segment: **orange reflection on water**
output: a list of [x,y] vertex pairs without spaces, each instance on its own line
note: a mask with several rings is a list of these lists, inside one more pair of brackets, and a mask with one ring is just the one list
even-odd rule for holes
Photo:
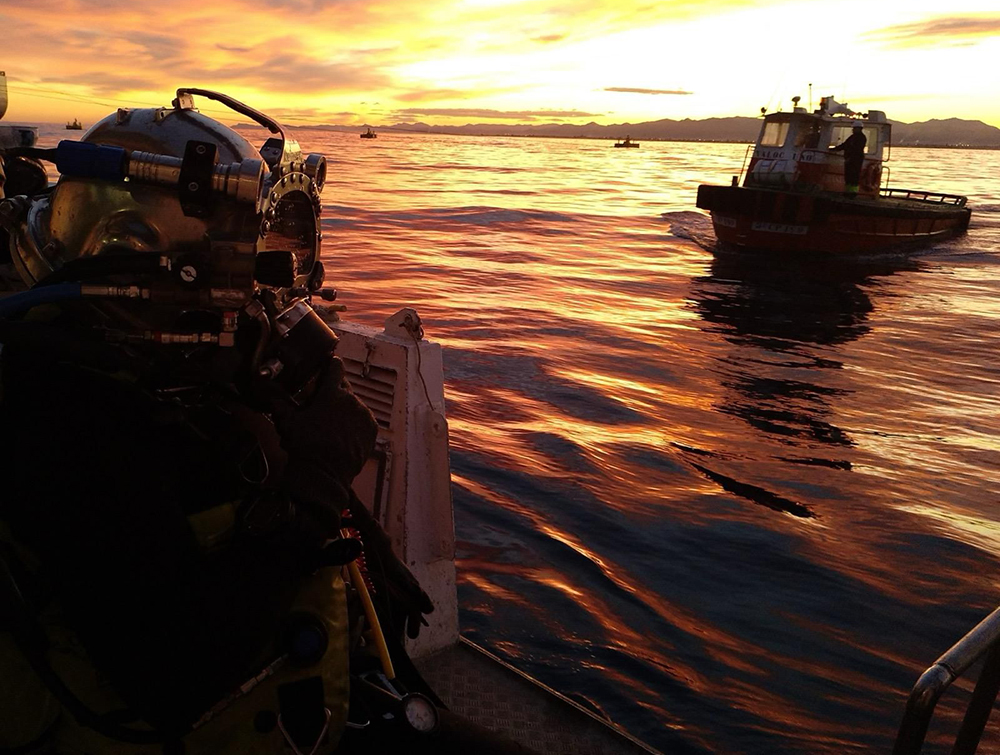
[[888,751],[907,686],[996,596],[998,423],[996,248],[1000,248],[1000,192],[988,176],[1000,171],[1000,153],[910,150],[892,168],[901,185],[977,194],[969,235],[927,255],[843,270],[839,265],[774,267],[712,254],[711,223],[693,204],[698,183],[728,184],[743,159],[743,145],[651,143],[623,158],[598,141],[388,135],[362,150],[355,139],[322,134],[339,163],[324,197],[325,260],[351,317],[376,325],[404,303],[418,308],[430,338],[443,344],[460,548],[463,613],[495,650],[530,661],[544,678],[547,663],[601,672],[557,677],[577,694],[626,711],[657,745],[665,727],[682,726],[711,752],[803,752]]
[[[712,649],[712,653],[730,654],[729,662],[738,664],[737,659],[763,655],[763,651],[755,648],[745,640],[728,634],[717,627],[707,624],[699,616],[678,604],[674,604],[651,592],[643,585],[634,581],[619,565],[609,562],[587,547],[575,536],[560,529],[538,511],[527,507],[507,497],[496,493],[468,478],[453,474],[453,482],[480,497],[506,509],[529,521],[533,529],[566,546],[598,567],[604,576],[620,589],[636,596],[662,619],[690,634],[701,637]],[[618,622],[609,622],[602,616],[605,607],[592,600],[585,604],[591,608],[593,618],[609,631],[616,632],[622,628]],[[700,676],[694,668],[686,668],[678,664],[677,669],[683,669],[682,675],[692,686],[697,687]],[[573,586],[573,592],[586,593],[581,587]],[[509,571],[504,567],[499,565],[498,570]],[[630,650],[645,646],[645,642]],[[565,584],[565,577],[559,584]]]

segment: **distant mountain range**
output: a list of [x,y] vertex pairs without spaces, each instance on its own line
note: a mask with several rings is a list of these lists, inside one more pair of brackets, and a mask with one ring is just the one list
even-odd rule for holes
[[[645,122],[603,125],[592,122],[585,124],[498,124],[486,123],[457,126],[434,125],[421,122],[374,126],[375,130],[495,136],[521,136],[619,139],[629,136],[635,140],[726,142],[755,142],[760,129],[761,118],[743,117],[678,120],[666,119]],[[1000,129],[979,121],[952,118],[914,123],[893,122],[892,143],[896,146],[916,146],[1000,148]],[[365,127],[332,125],[315,127],[330,130],[356,132]]]

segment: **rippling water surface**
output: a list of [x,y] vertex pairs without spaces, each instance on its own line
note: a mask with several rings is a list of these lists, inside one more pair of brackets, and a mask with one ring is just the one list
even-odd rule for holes
[[[694,205],[698,183],[727,183],[740,168],[746,145],[643,143],[639,150],[615,150],[605,141],[468,137],[380,133],[377,140],[305,129],[296,134],[305,149],[327,153],[331,175],[324,194],[324,258],[350,318],[377,325],[404,304],[418,308],[430,337],[444,344],[463,630],[468,636],[668,752],[813,753],[888,751],[908,692],[918,674],[1000,600],[1000,151],[896,149],[891,158],[893,185],[967,194],[974,213],[968,235],[916,254],[854,263],[771,267],[713,254],[712,225]],[[944,719],[954,726],[968,686],[943,702]]]
[[[471,638],[670,752],[791,753],[887,751],[915,676],[1000,600],[1000,152],[896,149],[891,164],[894,185],[968,194],[974,213],[969,235],[910,257],[776,269],[712,254],[712,225],[693,205],[698,183],[727,183],[739,169],[746,146],[645,142],[639,150],[614,150],[604,141],[380,134],[377,140],[304,130],[302,145],[328,154],[332,174],[324,195],[325,260],[352,318],[376,325],[402,305],[414,305],[445,352],[463,630]],[[957,705],[944,704],[953,725]]]

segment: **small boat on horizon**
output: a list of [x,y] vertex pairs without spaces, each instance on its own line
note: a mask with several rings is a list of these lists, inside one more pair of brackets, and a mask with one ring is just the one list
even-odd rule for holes
[[360,138],[365,139],[373,139],[377,138],[377,134],[369,126],[366,132],[360,133]]
[[613,146],[616,148],[639,148],[640,144],[631,140],[630,136],[626,136],[624,140],[618,140]]
[[971,214],[966,197],[923,190],[882,187],[883,164],[890,157],[891,125],[883,111],[857,113],[830,97],[821,98],[820,107],[811,113],[799,105],[795,96],[793,110],[766,115],[740,185],[740,176],[733,176],[731,186],[700,185],[696,206],[710,212],[716,236],[722,247],[744,252],[763,251],[852,256],[890,252],[947,238],[966,231]]
[[75,119],[71,122],[67,122],[65,129],[70,130],[82,130],[83,126],[78,119]]

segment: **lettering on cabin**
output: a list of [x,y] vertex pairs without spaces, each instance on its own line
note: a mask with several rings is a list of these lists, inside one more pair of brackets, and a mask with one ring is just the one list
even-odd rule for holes
[[754,150],[754,157],[761,159],[784,159],[786,156],[783,149],[779,148],[775,149],[763,149],[759,148]]
[[720,225],[726,227],[733,228],[737,228],[737,222],[735,218],[723,216],[716,215],[712,217],[716,225]]
[[794,235],[805,235],[808,231],[808,226],[794,225],[765,222],[753,222],[750,228],[754,231]]

